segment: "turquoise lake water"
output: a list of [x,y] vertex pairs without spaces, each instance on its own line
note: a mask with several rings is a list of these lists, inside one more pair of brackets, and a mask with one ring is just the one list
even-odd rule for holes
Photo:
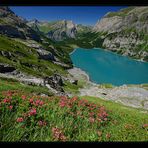
[[90,49],[76,48],[73,53],[69,54],[73,62],[74,66],[80,68],[86,72],[89,76],[91,81],[97,83],[110,83],[117,86],[125,84],[137,84],[148,83],[148,62],[143,62],[137,61],[127,57],[115,54],[115,53],[98,48]]

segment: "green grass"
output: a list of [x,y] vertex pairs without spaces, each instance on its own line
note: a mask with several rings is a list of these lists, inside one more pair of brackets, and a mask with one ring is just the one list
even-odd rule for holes
[[111,17],[118,16],[123,17],[127,16],[128,12],[129,12],[133,9],[134,9],[133,5],[132,7],[128,7],[128,8],[121,9],[121,11],[117,12],[111,12],[106,15],[106,17]]
[[[59,72],[62,75],[66,75],[67,73],[62,66],[57,65],[49,61],[41,59],[39,59],[37,52],[35,49],[28,47],[24,44],[18,41],[9,38],[4,36],[0,36],[0,51],[3,51],[7,53],[11,53],[12,56],[9,58],[0,55],[0,62],[9,64],[13,66],[17,69],[21,71],[34,76],[41,77],[52,75],[55,71],[55,70]],[[70,60],[68,58],[69,55],[67,53],[67,56],[66,56],[60,55],[60,59],[64,61],[62,62],[67,62],[67,64],[70,64],[66,61]],[[63,58],[61,57],[63,56]]]
[[104,84],[100,84],[99,87],[104,88],[111,88],[115,87],[111,84],[106,83]]
[[0,79],[0,92],[4,91],[13,90],[17,90],[27,93],[42,94],[42,93],[48,95],[53,95],[53,93],[48,90],[48,88],[40,86],[32,86],[25,84],[21,83],[18,81],[13,79],[1,78]]
[[64,90],[69,93],[72,93],[74,95],[78,95],[79,91],[79,89],[84,87],[86,83],[86,82],[82,80],[79,80],[77,85],[73,84],[68,81],[65,81]]
[[105,128],[100,129],[104,134],[109,132],[110,133],[112,138],[109,140],[118,141],[148,141],[148,136],[147,129],[145,129],[141,126],[144,124],[147,124],[148,122],[148,114],[146,113],[142,113],[142,111],[121,105],[117,103],[110,101],[103,100],[95,97],[94,97],[85,96],[81,98],[84,98],[94,103],[99,104],[104,106],[111,111],[110,115],[113,120],[113,122],[110,122],[109,125]]
[[[0,122],[0,141],[8,141],[6,142],[15,141],[148,141],[148,136],[146,124],[148,124],[148,112],[144,112],[144,110],[136,109],[119,104],[112,101],[100,99],[95,97],[85,96],[78,98],[75,97],[73,98],[62,97],[60,100],[57,96],[49,97],[45,97],[37,96],[38,93],[46,93],[46,88],[23,85],[18,82],[14,80],[6,79],[1,79],[0,82]],[[102,122],[98,121],[98,113],[104,114],[108,113],[107,117],[101,118]],[[35,108],[37,112],[33,115],[28,115],[30,108]],[[4,98],[12,98],[9,103],[4,103]],[[23,118],[23,122],[17,122],[17,118],[21,117]],[[94,113],[93,120],[90,120],[90,115],[92,112]],[[42,101],[43,105],[40,105],[36,103],[37,100]],[[22,95],[26,95],[26,99],[22,99]],[[34,102],[30,103],[30,98],[32,98]],[[71,89],[77,89],[73,87],[75,86],[70,86]],[[8,106],[13,106],[12,111]],[[57,132],[57,136],[55,136],[55,129]],[[43,125],[39,125],[40,121]],[[88,100],[88,102],[84,101],[81,100]],[[100,108],[104,106],[103,110]],[[81,106],[79,103],[82,101]],[[68,86],[71,84],[67,84]]]
[[75,39],[69,38],[63,41],[57,42],[57,45],[60,46],[67,46],[67,50],[69,53],[73,51],[74,48],[79,48],[77,47],[84,48],[88,48],[86,49],[90,48],[99,47],[101,48],[103,43],[103,39],[101,39],[101,37],[102,33],[98,33],[89,32],[85,33],[81,33],[77,34]]

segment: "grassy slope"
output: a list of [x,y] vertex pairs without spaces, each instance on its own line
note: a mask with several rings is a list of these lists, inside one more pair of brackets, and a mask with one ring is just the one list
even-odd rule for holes
[[[53,105],[55,107],[47,112],[47,110],[44,114],[43,109],[38,109],[38,113],[37,120],[41,116],[48,117],[44,119],[51,124],[41,128],[35,124],[36,119],[32,117],[31,120],[32,124],[24,129],[20,127],[24,124],[19,124],[15,123],[15,119],[21,116],[21,111],[26,111],[27,107],[19,106],[19,112],[15,113],[6,111],[2,116],[0,133],[4,133],[0,136],[1,141],[17,141],[22,139],[32,141],[48,141],[53,140],[51,134],[51,127],[56,125],[58,127],[63,129],[64,133],[69,140],[87,141],[144,141],[148,141],[147,127],[143,128],[143,125],[148,123],[148,116],[147,112],[142,114],[142,110],[135,109],[121,105],[117,103],[111,101],[103,100],[99,98],[93,97],[85,96],[80,99],[86,98],[85,99],[100,106],[104,106],[106,108],[109,115],[109,119],[107,123],[103,126],[97,127],[96,124],[92,125],[88,123],[87,119],[82,119],[78,118],[76,119],[69,114],[65,114],[65,110],[58,108],[57,104],[53,103],[50,101],[46,107],[51,109]],[[17,82],[9,80],[0,80],[0,92],[10,90],[20,90],[28,95],[31,93],[40,91],[44,93],[45,89],[38,89],[37,87],[23,86]],[[75,131],[73,131],[76,124],[78,129]],[[16,99],[21,102],[20,105],[24,103],[18,98]],[[83,112],[85,116],[87,114],[87,110]],[[97,135],[98,132],[101,133],[101,137]],[[72,126],[69,127],[69,125],[72,121]],[[76,111],[73,110],[75,114]],[[109,135],[109,138],[106,136]],[[83,124],[83,129],[82,127]],[[17,128],[17,133],[16,131]],[[14,134],[15,131],[15,136]],[[49,121],[48,120],[49,117]]]
[[65,75],[66,73],[66,72],[62,67],[52,63],[52,62],[40,59],[39,61],[38,56],[36,49],[30,48],[23,44],[19,42],[4,36],[0,36],[0,51],[10,52],[12,55],[13,56],[9,59],[5,57],[0,55],[0,62],[3,63],[7,63],[26,73],[37,76],[41,77],[46,76],[52,75],[56,69],[60,74]]
[[112,101],[108,101],[93,97],[86,96],[82,98],[84,98],[94,103],[104,105],[107,109],[111,110],[111,117],[115,120],[107,126],[105,129],[100,129],[105,133],[110,132],[112,136],[112,140],[119,141],[141,141],[148,140],[148,134],[146,129],[142,128],[142,125],[148,123],[148,113],[142,113],[142,110],[140,110],[124,106],[119,104]]

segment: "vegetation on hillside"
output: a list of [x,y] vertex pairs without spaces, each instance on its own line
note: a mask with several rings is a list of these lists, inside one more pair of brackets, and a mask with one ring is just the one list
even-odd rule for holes
[[[39,59],[38,53],[37,53],[36,49],[32,48],[29,47],[15,40],[4,36],[0,36],[0,51],[3,52],[3,51],[7,54],[11,54],[11,57],[4,56],[0,55],[0,62],[3,63],[9,64],[19,70],[26,73],[36,76],[42,77],[52,75],[55,71],[55,70],[59,72],[60,74],[65,75],[66,73],[66,72],[63,67],[55,64],[52,61],[48,60]],[[64,57],[63,58],[64,60]],[[62,61],[62,58],[61,59]]]
[[101,49],[103,42],[104,39],[100,38],[102,37],[100,36],[104,34],[100,33],[92,32],[88,32],[86,33],[81,33],[77,34],[76,38],[74,39],[70,39],[70,38],[65,40],[58,43],[57,44],[61,45],[65,45],[70,47],[71,45],[71,47],[75,46],[73,47],[87,48],[87,49],[89,48],[100,47]]
[[117,12],[112,12],[106,13],[108,14],[104,17],[111,17],[118,16],[123,17],[127,15],[129,11],[130,11],[135,8],[133,5],[132,7],[128,7],[128,8],[121,9],[121,11]]
[[81,98],[75,97],[69,98],[64,96],[58,97],[54,96],[54,97],[41,96],[29,93],[27,89],[22,90],[21,92],[18,88],[4,87],[8,84],[15,87],[14,82],[3,80],[0,85],[5,89],[0,88],[0,116],[1,120],[0,125],[0,141],[38,141],[103,141],[148,141],[147,129],[148,131],[148,114],[139,110],[130,108],[110,101],[106,101],[98,98],[86,96]]

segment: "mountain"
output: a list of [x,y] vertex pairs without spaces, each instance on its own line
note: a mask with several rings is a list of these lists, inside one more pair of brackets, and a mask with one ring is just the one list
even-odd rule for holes
[[63,41],[64,39],[73,38],[73,39],[77,37],[75,36],[80,33],[84,33],[85,31],[85,33],[90,31],[92,27],[90,26],[85,26],[81,24],[76,24],[71,21],[67,20],[54,21],[50,22],[44,21],[39,21],[35,19],[34,20],[28,21],[27,25],[31,27],[31,28],[40,33],[44,33],[47,37],[55,41]]
[[107,49],[114,51],[123,55],[126,55],[134,58],[143,60],[148,61],[148,7],[129,7],[127,8],[121,9],[120,11],[116,12],[111,12],[107,13],[104,17],[97,22],[93,29],[94,32],[96,32],[102,33],[101,39],[102,37],[104,40],[102,46]]
[[76,26],[72,21],[62,20],[63,21],[59,21],[56,23],[51,25],[51,32],[50,30],[47,34],[48,37],[54,40],[59,41],[63,40],[67,38],[75,38],[76,30]]
[[65,39],[68,38],[75,38],[76,30],[76,25],[71,21],[64,20],[52,22],[40,22],[36,20],[37,21],[33,20],[27,23],[30,27],[39,32],[42,32],[49,38],[56,41],[60,41]]
[[24,39],[32,39],[38,41],[40,41],[40,36],[32,29],[26,25],[26,20],[20,17],[19,17],[7,7],[0,7],[0,34],[7,35],[8,37],[12,37]]
[[40,24],[40,22],[36,19],[32,19],[34,20],[28,21],[26,22],[28,26],[29,26],[35,31],[40,34],[41,33],[38,27]]

